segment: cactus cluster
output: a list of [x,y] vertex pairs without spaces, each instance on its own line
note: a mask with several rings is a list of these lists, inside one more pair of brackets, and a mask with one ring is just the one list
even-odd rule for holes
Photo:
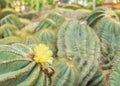
[[0,86],[119,86],[120,67],[120,58],[119,60],[120,52],[120,22],[117,16],[112,9],[104,8],[99,8],[95,10],[89,15],[85,15],[85,19],[79,21],[71,18],[67,18],[55,12],[50,13],[43,18],[37,21],[34,26],[32,18],[28,19],[24,19],[22,15],[16,13],[12,13],[12,11],[8,12],[10,10],[1,11],[0,16],[0,74]]

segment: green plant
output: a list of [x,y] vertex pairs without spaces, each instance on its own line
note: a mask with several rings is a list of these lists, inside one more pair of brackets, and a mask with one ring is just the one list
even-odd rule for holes
[[24,30],[18,31],[17,32],[16,30],[15,35],[21,38],[23,44],[29,45],[34,44],[39,44],[40,42],[39,37],[38,39],[37,34],[33,33],[33,29],[31,28],[29,28],[27,29],[23,31]]
[[53,29],[58,27],[56,26],[54,21],[50,19],[46,18],[48,19],[44,19],[41,21],[40,22],[36,28],[35,27],[34,32],[38,32],[39,31],[42,29],[47,28],[52,28]]
[[0,45],[8,44],[19,43],[21,42],[21,39],[18,37],[14,36],[11,36],[7,37],[0,39]]
[[17,27],[11,24],[5,24],[0,27],[0,31],[1,33],[0,34],[1,38],[5,38],[6,37],[15,35],[15,31],[19,30]]
[[2,9],[6,7],[7,5],[7,4],[6,0],[2,1],[4,0],[0,0],[0,9]]
[[55,73],[52,78],[52,86],[78,86],[80,78],[80,72],[78,71],[80,71],[78,66],[71,60],[63,58],[58,58],[60,59],[55,59],[55,61],[54,61],[52,66],[55,71]]
[[[52,68],[48,67],[50,66],[46,67],[45,65],[50,63],[51,61],[51,57],[45,57],[48,59],[44,59],[44,57],[46,55],[46,56],[51,54],[49,54],[50,51],[45,49],[47,48],[43,45],[36,46],[33,50],[25,45],[21,44],[12,44],[11,46],[7,45],[0,45],[0,86],[25,86],[23,85],[30,86],[50,86],[51,84],[51,75],[53,72]],[[40,54],[41,57],[37,56],[38,52],[40,53],[44,53],[46,54],[43,56],[43,54]],[[42,51],[41,49],[42,47]]]
[[104,86],[105,82],[105,78],[106,80],[104,72],[102,70],[98,70],[93,77],[87,84],[86,86]]
[[59,30],[57,39],[58,39],[57,43],[58,51],[58,56],[61,57],[69,57],[67,58],[71,59],[77,63],[80,69],[80,79],[79,86],[86,86],[87,84],[93,77],[97,71],[98,69],[98,60],[100,57],[100,43],[98,38],[94,31],[84,22],[74,21],[69,21],[71,22],[65,21],[67,22],[63,23]]
[[17,11],[16,13],[13,9],[9,8],[5,8],[1,10],[0,13],[0,19],[1,19],[10,14],[12,14],[17,15]]
[[34,32],[37,32],[41,30],[41,29],[48,28],[55,29],[61,25],[65,20],[65,18],[61,15],[57,13],[51,13],[49,14],[45,17],[45,18],[41,20],[37,27],[35,28]]
[[20,21],[18,17],[12,14],[8,15],[0,20],[0,26],[1,26],[5,24],[12,24],[19,28],[20,30],[23,26],[23,25]]
[[23,13],[19,14],[19,17],[24,18],[31,20],[32,20],[32,19],[34,12],[26,12],[28,13]]
[[101,49],[102,47],[101,51],[102,55],[101,61],[102,59],[101,64],[102,62],[101,66],[105,69],[110,69],[112,66],[113,62],[112,62],[116,56],[119,56],[119,52],[120,46],[119,48],[120,42],[120,25],[119,21],[116,21],[116,20],[112,18],[107,17],[102,19],[97,23],[97,24],[95,28],[95,30],[101,42]]
[[55,34],[52,30],[48,29],[45,29],[41,30],[39,33],[38,31],[38,36],[41,43],[54,43],[55,41]]
[[119,78],[120,74],[120,67],[119,69],[120,65],[120,59],[119,58],[115,58],[117,59],[115,60],[113,68],[110,75],[110,79],[108,83],[108,86],[118,86],[119,84],[120,76]]
[[102,18],[105,17],[114,18],[118,19],[118,17],[115,13],[114,11],[109,8],[99,8],[95,9],[88,17],[87,20],[88,23],[91,27],[95,27],[96,23]]

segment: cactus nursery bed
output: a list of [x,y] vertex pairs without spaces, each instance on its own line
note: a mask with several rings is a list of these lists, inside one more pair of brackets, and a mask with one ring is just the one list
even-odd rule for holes
[[[32,20],[31,13],[30,15],[26,13],[25,18],[23,14],[19,14],[13,10],[6,8],[0,11],[0,86],[120,86],[120,31],[120,27],[119,14],[115,14],[117,12],[109,8],[97,8],[94,10],[89,12],[88,15],[83,16],[78,19],[71,18],[63,15],[58,12],[54,11],[49,12],[42,16],[37,18],[36,20]],[[31,18],[26,17],[27,15]],[[82,9],[83,13],[85,11]]]

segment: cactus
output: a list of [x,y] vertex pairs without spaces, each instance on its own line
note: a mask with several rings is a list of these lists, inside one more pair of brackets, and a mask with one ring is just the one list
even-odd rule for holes
[[56,36],[54,31],[49,28],[45,29],[43,29],[37,33],[36,33],[38,38],[39,38],[40,43],[43,43],[47,45],[48,47],[49,45],[50,50],[52,50],[54,58],[56,55],[56,50],[57,52],[56,45]]
[[40,41],[36,34],[34,32],[33,34],[33,29],[31,28],[29,28],[25,30],[17,31],[16,30],[15,35],[21,38],[23,44],[29,45],[32,44],[39,44],[40,42]]
[[60,26],[65,20],[65,19],[61,14],[57,13],[51,13],[46,17],[50,19],[51,19],[55,22],[57,26]]
[[31,22],[30,20],[22,18],[19,18],[20,22],[25,26],[29,25]]
[[51,14],[47,14],[49,15],[45,17],[47,18],[42,19],[39,24],[35,29],[34,32],[36,32],[42,29],[47,28],[55,29],[62,24],[65,20],[65,18],[61,15],[57,13],[49,13]]
[[23,26],[23,25],[18,18],[18,17],[12,14],[8,15],[0,20],[0,26],[4,25],[5,24],[12,24],[19,28],[20,30]]
[[35,27],[34,32],[38,32],[39,31],[42,29],[47,28],[54,28],[52,29],[57,28],[56,23],[52,20],[47,18],[45,19],[44,19],[41,21],[40,22],[36,28]]
[[1,26],[0,29],[0,33],[1,31],[0,36],[4,38],[5,37],[11,36],[15,35],[15,31],[19,30],[17,27],[11,24],[5,24]]
[[119,55],[120,46],[119,48],[120,42],[120,23],[114,19],[112,18],[107,17],[102,19],[97,23],[95,30],[101,42],[101,46],[102,50],[101,49],[102,56],[101,61],[102,59],[101,63],[101,67],[104,69],[110,69],[112,66],[112,62],[116,56],[120,56]]
[[38,37],[39,37],[41,43],[54,43],[55,41],[55,34],[52,30],[48,29],[44,29],[42,30],[38,33]]
[[[40,45],[37,47],[36,47],[34,51],[30,48],[22,44],[14,44],[10,46],[6,45],[0,45],[0,86],[25,86],[23,85],[28,86],[50,86],[51,84],[51,79],[50,77],[53,72],[53,70],[52,69],[48,67],[46,68],[45,66],[46,63],[50,61],[51,63],[50,58],[48,61],[47,59],[50,57],[46,57],[46,58],[46,60],[43,60],[44,59],[42,55],[43,54],[39,54],[42,56],[40,57],[37,57],[38,52],[42,53],[46,53],[46,56],[47,56],[50,51],[46,51],[46,50],[44,52],[44,49],[47,49],[44,45]],[[41,48],[43,48],[43,51],[41,51]],[[40,64],[39,61],[39,59],[40,60]],[[43,58],[41,59],[39,58]],[[39,51],[36,51],[37,50]],[[45,61],[45,64],[44,63]]]
[[12,14],[17,15],[17,11],[16,13],[13,9],[7,8],[5,8],[1,10],[0,13],[0,19],[1,19],[10,14]]
[[103,70],[98,70],[93,77],[87,84],[86,86],[104,86],[105,82],[105,76],[104,72],[101,71]]
[[96,9],[88,16],[87,21],[89,25],[89,26],[94,27],[95,27],[96,23],[102,18],[108,16],[106,17],[115,18],[118,20],[118,17],[114,11],[109,8],[98,8]]
[[98,69],[98,60],[100,57],[100,43],[98,38],[93,30],[91,30],[91,28],[83,22],[73,21],[69,21],[71,22],[66,21],[61,27],[58,33],[58,39],[57,43],[58,51],[58,56],[61,57],[66,56],[64,57],[68,56],[66,57],[73,59],[71,60],[77,61],[75,62],[79,65],[80,71],[80,84],[78,85],[82,86],[86,86],[86,85],[92,78]]
[[32,20],[33,14],[36,12],[28,12],[26,13],[22,13],[18,15],[20,18],[24,18],[27,19]]
[[119,83],[120,77],[120,67],[119,69],[120,65],[120,59],[117,57],[115,60],[114,65],[111,72],[109,82],[107,86],[118,86],[120,82]]
[[52,86],[78,86],[80,78],[80,72],[78,71],[80,71],[77,65],[72,61],[68,59],[62,58],[63,59],[59,59],[61,58],[57,59],[54,61],[52,66],[55,71],[55,73],[52,78]]
[[0,44],[7,44],[20,43],[21,41],[22,40],[18,37],[14,36],[11,36],[7,37],[0,39]]

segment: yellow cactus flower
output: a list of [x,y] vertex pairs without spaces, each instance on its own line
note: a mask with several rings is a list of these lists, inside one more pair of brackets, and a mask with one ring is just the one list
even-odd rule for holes
[[49,50],[49,48],[44,44],[40,44],[34,48],[34,55],[35,55],[34,59],[37,63],[46,64],[47,63],[48,64],[52,64],[53,59],[52,54],[53,54],[51,50]]

